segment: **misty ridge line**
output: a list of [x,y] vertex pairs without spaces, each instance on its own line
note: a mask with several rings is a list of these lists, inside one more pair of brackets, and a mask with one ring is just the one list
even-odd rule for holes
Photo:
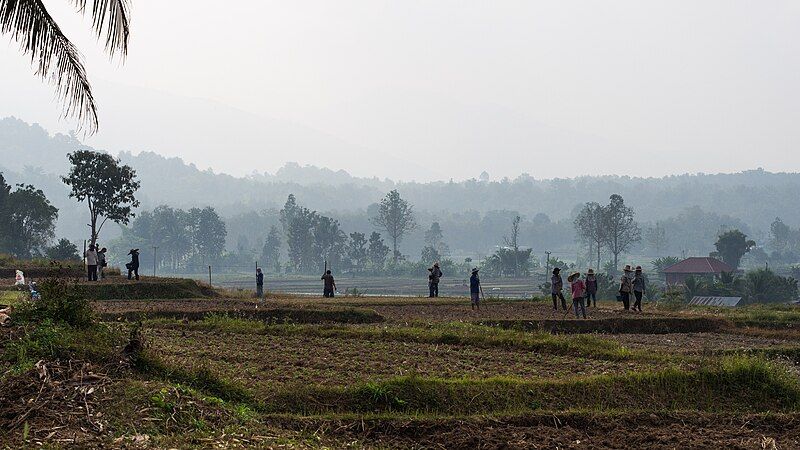
[[[212,167],[205,169],[199,168],[196,162],[189,161],[179,156],[164,156],[156,150],[124,151],[116,152],[83,144],[75,134],[49,133],[37,123],[29,124],[13,116],[0,119],[0,124],[14,128],[25,126],[39,139],[48,139],[54,142],[61,142],[79,148],[107,153],[119,158],[123,161],[132,162],[139,160],[158,160],[172,167],[195,171],[199,174],[216,176],[245,181],[253,181],[263,183],[288,183],[305,184],[316,183],[322,185],[350,183],[388,187],[405,186],[417,186],[457,184],[478,182],[486,184],[528,183],[551,184],[566,181],[578,182],[588,180],[647,182],[662,182],[710,177],[720,179],[755,173],[780,177],[785,176],[800,175],[800,172],[784,171],[773,172],[757,168],[735,172],[687,172],[658,176],[639,176],[628,174],[607,174],[567,176],[554,176],[550,178],[534,177],[523,171],[513,178],[505,176],[500,179],[492,179],[490,174],[485,171],[469,178],[425,181],[407,181],[388,178],[356,176],[351,174],[345,169],[333,169],[312,164],[303,164],[293,161],[286,161],[280,168],[273,172],[265,171],[261,172],[255,171],[246,175],[236,175],[221,171],[217,171]],[[42,169],[51,174],[62,176],[62,172],[50,170],[27,159],[24,164],[9,164],[8,159],[0,163],[0,167],[19,170],[27,166]],[[13,136],[0,134],[0,152],[14,147]],[[58,165],[57,154],[41,155],[56,159],[54,162]],[[61,157],[66,161],[66,153]]]

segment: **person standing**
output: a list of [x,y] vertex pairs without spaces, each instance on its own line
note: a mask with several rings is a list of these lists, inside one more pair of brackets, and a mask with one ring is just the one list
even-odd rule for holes
[[632,283],[632,287],[635,298],[635,301],[632,310],[642,312],[641,304],[642,300],[645,290],[645,281],[642,270],[642,266],[637,266],[635,270],[634,277]]
[[336,288],[335,280],[331,273],[331,270],[327,270],[321,278],[324,282],[324,286],[323,295],[326,298],[333,298]]
[[553,270],[551,280],[551,292],[553,303],[554,310],[557,311],[558,307],[557,299],[560,298],[563,309],[567,310],[566,300],[562,293],[563,285],[563,280],[560,274],[560,268],[556,267]]
[[135,279],[139,281],[138,267],[139,269],[139,249],[131,249],[128,254],[131,256],[131,261],[125,264],[128,272],[127,275],[127,279],[130,280],[132,279],[132,274],[135,275]]
[[104,272],[104,268],[108,265],[107,264],[106,258],[107,248],[103,247],[98,253],[98,265],[99,275],[101,280],[105,278]]
[[480,299],[481,287],[480,280],[478,274],[479,270],[477,267],[472,269],[470,280],[470,288],[471,306],[473,310],[477,309],[480,310]]
[[438,284],[439,286],[440,279],[443,275],[442,271],[440,270],[439,263],[435,262],[431,270],[430,279],[429,297],[431,298],[438,297],[439,293]]
[[84,256],[86,261],[87,269],[87,275],[88,281],[97,281],[98,254],[96,248],[94,244],[90,244],[89,248],[85,252]]
[[586,294],[585,298],[587,307],[592,307],[592,300],[594,300],[594,305],[596,308],[596,300],[598,288],[598,281],[595,274],[593,269],[588,269],[585,282],[586,288]]
[[621,278],[619,291],[622,303],[623,301],[624,310],[630,310],[630,297],[632,290],[632,284],[631,275],[632,271],[630,265],[626,265],[624,268],[623,274]]
[[586,319],[586,311],[584,303],[585,288],[585,284],[583,280],[581,280],[579,272],[573,272],[568,278],[568,282],[570,282],[572,295],[573,307],[575,311],[576,318],[580,319],[582,314],[583,318]]
[[263,287],[264,275],[261,268],[257,268],[256,271],[256,294],[258,299],[261,299],[263,296]]

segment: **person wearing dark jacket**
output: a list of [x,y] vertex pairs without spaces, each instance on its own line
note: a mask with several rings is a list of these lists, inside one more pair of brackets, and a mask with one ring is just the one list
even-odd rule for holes
[[125,264],[128,272],[127,276],[128,280],[132,280],[132,274],[135,274],[135,279],[139,281],[138,267],[139,269],[139,249],[131,249],[128,254],[131,256],[131,261]]
[[481,287],[480,280],[478,274],[479,270],[477,267],[472,269],[472,273],[470,279],[470,288],[471,306],[473,310],[476,309],[480,310],[480,299]]
[[429,281],[429,298],[438,297],[439,292],[438,287],[440,280],[443,274],[437,261],[430,270]]
[[335,293],[336,287],[335,281],[332,275],[331,270],[327,270],[321,278],[324,282],[323,296],[327,298],[333,298]]
[[558,305],[557,300],[560,299],[562,307],[565,311],[568,309],[567,307],[565,298],[562,292],[563,286],[563,280],[560,274],[560,268],[556,267],[553,270],[551,280],[551,293],[553,302],[554,310],[558,311]]
[[598,281],[595,274],[593,269],[588,269],[586,276],[585,284],[586,294],[586,303],[587,307],[592,306],[592,300],[594,300],[594,305],[596,308],[596,300],[598,288]]
[[257,298],[261,299],[263,295],[263,289],[264,275],[261,268],[257,268],[256,271],[256,276]]

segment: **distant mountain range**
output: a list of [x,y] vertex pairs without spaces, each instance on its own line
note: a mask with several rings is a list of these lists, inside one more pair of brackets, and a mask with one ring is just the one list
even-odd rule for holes
[[[619,192],[636,210],[638,219],[643,222],[653,222],[678,215],[689,207],[698,206],[705,211],[742,220],[756,230],[766,231],[777,215],[792,226],[800,225],[800,209],[794,208],[793,200],[800,197],[800,173],[771,173],[759,169],[733,174],[714,174],[678,175],[661,178],[640,178],[623,176],[582,177],[575,179],[559,178],[540,181],[524,174],[512,180],[417,183],[354,177],[345,171],[288,163],[275,173],[256,173],[242,178],[200,169],[177,158],[168,158],[152,152],[133,153],[123,152],[117,156],[137,170],[142,186],[139,196],[146,210],[162,204],[184,207],[212,205],[228,217],[247,211],[280,208],[289,194],[293,193],[304,206],[331,214],[363,214],[391,189],[397,189],[420,211],[431,217],[474,211],[511,210],[531,218],[541,212],[556,220],[570,217],[579,205],[587,201],[606,202],[610,194]],[[67,196],[68,191],[58,177],[68,171],[66,153],[82,148],[89,148],[74,136],[52,135],[38,125],[31,125],[13,117],[0,120],[0,169],[10,182],[29,183],[43,189],[54,204],[61,210],[58,233],[74,240],[85,233],[85,211]]]

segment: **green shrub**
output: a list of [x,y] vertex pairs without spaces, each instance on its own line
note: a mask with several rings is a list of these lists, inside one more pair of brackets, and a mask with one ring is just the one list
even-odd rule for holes
[[20,304],[15,311],[14,316],[15,320],[22,323],[28,322],[35,323],[50,321],[54,323],[63,323],[76,328],[89,328],[95,323],[95,318],[89,302],[86,298],[82,288],[74,283],[62,279],[50,278],[39,283],[38,289],[41,299],[28,299]]

